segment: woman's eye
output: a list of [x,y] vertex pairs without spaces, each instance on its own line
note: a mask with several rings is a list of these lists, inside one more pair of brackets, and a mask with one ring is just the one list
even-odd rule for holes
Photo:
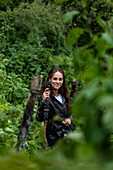
[[57,80],[57,78],[53,78],[53,80]]
[[[59,78],[59,81],[62,81],[63,79],[64,78]],[[58,78],[53,78],[53,80],[58,80]]]

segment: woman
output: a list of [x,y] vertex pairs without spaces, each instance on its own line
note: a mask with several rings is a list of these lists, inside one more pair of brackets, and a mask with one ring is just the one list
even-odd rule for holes
[[[67,85],[66,85],[64,73],[62,69],[58,68],[54,68],[52,69],[51,69],[48,75],[48,77],[45,84],[43,92],[39,100],[38,109],[38,111],[36,117],[37,121],[42,122],[42,121],[46,122],[47,126],[46,127],[46,136],[48,144],[51,147],[55,144],[57,140],[65,136],[66,136],[67,133],[72,130],[72,124],[71,115],[69,112],[69,105],[70,107],[69,101],[69,97]],[[48,85],[48,80],[51,85],[51,87],[46,87],[47,83]]]

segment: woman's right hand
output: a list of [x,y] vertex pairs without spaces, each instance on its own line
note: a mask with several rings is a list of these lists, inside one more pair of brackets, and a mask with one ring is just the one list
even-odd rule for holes
[[49,88],[46,88],[44,92],[43,91],[43,95],[42,102],[45,102],[46,99],[50,98],[50,92]]

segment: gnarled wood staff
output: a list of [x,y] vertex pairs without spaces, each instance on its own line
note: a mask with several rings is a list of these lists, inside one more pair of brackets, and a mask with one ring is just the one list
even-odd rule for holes
[[76,78],[75,80],[74,78],[71,82],[72,87],[70,93],[70,97],[73,97],[76,93],[78,90],[78,86]]
[[33,110],[37,97],[39,90],[40,92],[41,86],[41,85],[43,77],[42,75],[38,75],[40,76],[35,76],[33,79],[31,87],[30,94],[28,98],[28,102],[27,102],[23,117],[19,133],[18,138],[18,150],[21,151],[23,150],[25,146],[28,133],[29,126],[31,121]]

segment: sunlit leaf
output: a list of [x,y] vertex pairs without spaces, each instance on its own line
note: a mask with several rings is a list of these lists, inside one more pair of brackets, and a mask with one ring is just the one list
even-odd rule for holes
[[64,23],[72,19],[74,16],[79,14],[79,11],[74,10],[74,11],[69,12],[64,15],[63,20]]
[[107,31],[106,32],[102,34],[102,37],[106,42],[107,43],[111,45],[112,48],[113,46],[113,38],[112,34]]
[[97,17],[97,21],[100,26],[105,30],[107,27],[107,26],[106,22],[99,17]]

